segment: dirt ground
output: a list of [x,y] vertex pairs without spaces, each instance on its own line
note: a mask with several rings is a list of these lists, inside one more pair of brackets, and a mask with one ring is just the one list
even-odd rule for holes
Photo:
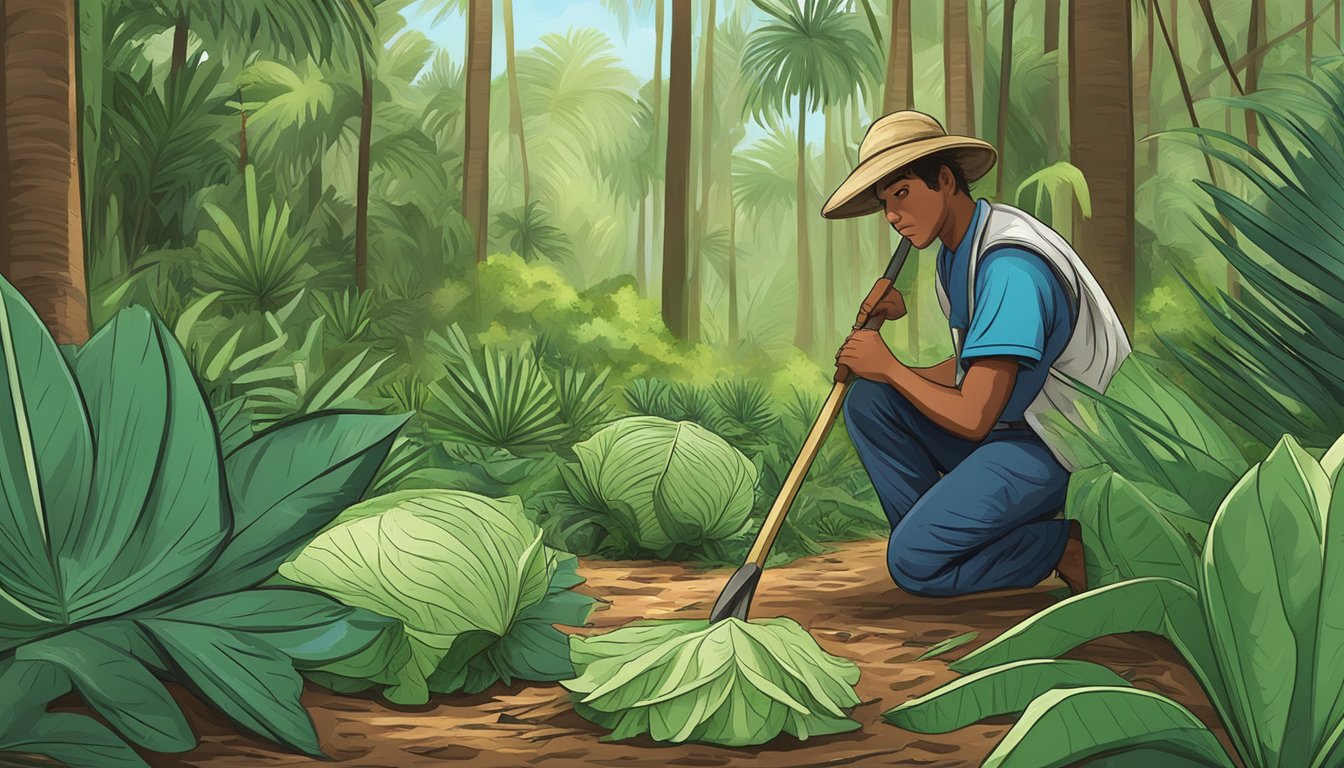
[[[387,768],[458,765],[486,768],[596,766],[640,768],[660,766],[769,766],[773,768],[843,765],[977,767],[1011,726],[1011,719],[975,725],[950,734],[920,735],[883,723],[881,713],[956,676],[946,665],[1057,599],[1049,594],[1063,585],[1052,579],[1033,589],[949,599],[925,599],[906,595],[893,586],[885,569],[884,541],[854,543],[765,573],[753,605],[753,618],[787,615],[802,623],[828,652],[856,661],[863,673],[856,689],[862,703],[852,713],[862,730],[799,742],[786,734],[761,747],[737,750],[701,745],[661,746],[647,739],[617,743],[600,742],[601,730],[575,715],[558,683],[499,687],[475,696],[444,696],[416,709],[393,708],[373,697],[337,696],[311,687],[303,696],[325,750],[338,765]],[[579,571],[589,580],[578,589],[603,600],[581,633],[603,632],[636,618],[703,618],[732,569],[703,572],[682,565],[650,562],[583,560]],[[1104,663],[1140,687],[1175,697],[1211,726],[1218,723],[1202,692],[1171,646],[1154,636],[1132,635],[1095,642],[1070,655]],[[323,765],[237,735],[223,719],[192,705],[191,720],[202,740],[198,750],[181,755],[146,755],[155,768],[226,768]],[[943,657],[916,661],[931,644],[970,630],[980,632],[978,640]]]

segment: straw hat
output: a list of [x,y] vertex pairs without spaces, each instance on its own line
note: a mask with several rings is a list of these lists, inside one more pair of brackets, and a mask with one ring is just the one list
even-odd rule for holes
[[915,111],[896,111],[882,117],[871,125],[859,147],[860,163],[834,192],[823,208],[822,216],[829,219],[842,219],[884,211],[885,204],[873,194],[873,186],[889,174],[924,156],[944,150],[957,150],[958,159],[968,181],[973,181],[985,175],[996,163],[997,153],[991,144],[975,138],[947,134],[939,122],[929,115]]

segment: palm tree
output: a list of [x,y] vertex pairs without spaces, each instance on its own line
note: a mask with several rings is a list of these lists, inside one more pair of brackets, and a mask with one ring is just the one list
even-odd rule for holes
[[948,132],[964,135],[973,135],[975,131],[974,105],[969,27],[969,17],[968,0],[947,0],[944,4],[944,61],[946,108],[946,128]]
[[466,126],[463,183],[463,213],[473,232],[475,261],[479,263],[485,259],[488,229],[489,201],[489,120],[492,23],[493,4],[491,0],[470,0],[468,19]]
[[1087,179],[1091,195],[1093,216],[1077,221],[1077,251],[1085,257],[1127,329],[1133,332],[1134,304],[1134,143],[1131,37],[1131,15],[1128,3],[1093,3],[1084,14],[1071,7],[1068,17],[1069,85],[1071,161]]
[[801,4],[787,0],[752,0],[772,20],[752,33],[742,60],[749,84],[748,105],[758,118],[766,116],[781,117],[791,106],[798,122],[796,193],[798,296],[794,343],[806,352],[812,351],[814,318],[811,262],[807,223],[807,180],[806,117],[814,109],[835,105],[854,96],[855,89],[865,76],[879,78],[882,66],[877,47],[856,14],[844,11],[844,0],[804,0]]
[[0,76],[0,155],[10,164],[0,172],[0,270],[26,298],[60,344],[84,343],[89,335],[79,163],[78,118],[74,67],[76,60],[78,18],[75,0],[7,0],[0,12],[0,38],[4,44]]
[[702,90],[699,178],[700,184],[700,200],[695,220],[696,224],[695,251],[689,256],[688,307],[688,339],[693,342],[699,341],[702,292],[702,259],[699,251],[706,234],[710,194],[712,183],[711,152],[714,142],[712,138],[714,115],[714,34],[717,23],[717,0],[708,0],[702,42],[702,63],[701,68]]
[[674,1],[672,11],[671,55],[669,79],[669,118],[666,157],[666,188],[662,277],[662,316],[667,326],[676,338],[685,339],[690,335],[685,292],[687,273],[687,215],[691,128],[691,5],[690,0]]
[[523,209],[526,210],[531,201],[529,169],[527,158],[526,140],[519,94],[515,57],[513,0],[504,0],[503,12],[504,16],[506,51],[506,73],[509,90],[510,118],[510,132],[517,137],[522,177],[523,193]]

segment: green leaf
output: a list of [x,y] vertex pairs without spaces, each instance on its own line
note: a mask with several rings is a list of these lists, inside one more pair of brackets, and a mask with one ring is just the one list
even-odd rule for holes
[[85,716],[66,713],[45,713],[40,717],[0,739],[0,751],[39,754],[59,761],[70,768],[148,768],[148,764],[129,746],[108,729],[93,719]]
[[209,407],[189,366],[171,334],[143,308],[124,309],[79,352],[76,373],[97,439],[93,488],[98,508],[62,551],[72,570],[65,577],[72,590],[71,620],[85,621],[127,612],[170,592],[206,570],[226,538],[229,521],[218,445]]
[[148,619],[137,622],[158,641],[181,672],[183,680],[215,707],[243,727],[265,738],[315,757],[323,756],[311,719],[299,700],[302,689],[302,679],[286,656],[263,642],[242,633],[220,628],[162,619]]
[[45,661],[63,669],[92,708],[130,741],[157,752],[183,752],[196,747],[196,741],[180,709],[166,689],[141,661],[97,636],[80,630],[73,630],[20,647],[15,655],[19,661]]
[[304,590],[283,588],[257,588],[247,591],[206,599],[161,613],[156,617],[172,621],[218,627],[255,636],[301,665],[321,665],[341,660],[368,648],[386,631],[399,631],[397,622],[363,609],[341,605],[325,595]]
[[553,625],[583,626],[594,603],[594,598],[571,591],[584,580],[577,573],[577,558],[566,557],[558,560],[546,596],[539,602],[521,611],[506,634],[490,647],[481,659],[489,662],[490,674],[483,686],[479,681],[467,687],[467,693],[478,692],[500,678],[507,684],[515,678],[533,681],[556,681],[574,677],[575,673],[570,657],[569,636]]
[[[1314,767],[1332,764],[1340,759],[1338,752],[1344,751],[1344,602],[1336,597],[1344,593],[1344,485],[1336,469],[1330,506],[1323,533],[1322,576],[1318,597],[1319,609],[1315,642],[1316,654],[1312,717],[1316,747]],[[1344,446],[1343,438],[1335,446],[1332,452]],[[1323,469],[1330,472],[1323,459]]]
[[916,661],[923,661],[947,653],[975,640],[979,633],[972,631],[944,639],[930,647],[918,657]]
[[273,575],[278,565],[339,513],[359,499],[385,457],[406,417],[348,413],[310,415],[260,433],[224,460],[234,512],[234,535],[209,572],[171,598],[171,606],[253,586]]
[[91,511],[89,502],[93,467],[93,446],[90,428],[75,383],[62,355],[41,321],[13,286],[0,277],[0,499],[0,529],[7,533],[0,538],[0,651],[10,648],[28,636],[59,627],[66,619],[61,577],[51,556],[70,537],[78,534]]
[[1161,695],[1126,687],[1095,686],[1051,690],[1033,701],[1020,719],[983,763],[983,768],[1062,768],[1108,752],[1135,749],[1162,752],[1206,768],[1235,768],[1216,737],[1187,709]]
[[1093,686],[1129,686],[1128,682],[1108,668],[1091,662],[1048,659],[1031,659],[988,668],[960,678],[929,693],[906,702],[884,713],[883,718],[891,724],[920,733],[943,733],[956,730],[991,716],[1020,713],[1039,696],[1053,689]]
[[1319,734],[1313,733],[1312,701],[1316,672],[1314,668],[1322,577],[1322,532],[1330,499],[1329,481],[1322,467],[1286,435],[1262,463],[1248,472],[1227,497],[1212,524],[1199,587],[1210,635],[1235,706],[1234,722],[1256,755],[1247,757],[1268,766],[1309,765]]
[[71,691],[71,682],[66,672],[56,665],[43,661],[20,661],[11,656],[0,661],[0,742],[10,733],[20,728],[32,719],[41,715],[51,701]]
[[602,636],[570,639],[578,677],[561,683],[573,693],[577,713],[613,731],[608,738],[617,740],[645,734],[657,741],[676,742],[694,741],[730,746],[763,744],[785,731],[803,740],[810,736],[845,732],[859,727],[844,711],[860,703],[852,690],[860,675],[854,663],[825,653],[798,623],[782,617],[750,623],[731,618],[710,626],[706,621],[674,621],[629,625]]

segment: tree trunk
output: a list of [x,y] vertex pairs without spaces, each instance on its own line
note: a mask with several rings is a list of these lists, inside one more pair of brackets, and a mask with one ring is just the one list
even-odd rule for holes
[[647,222],[648,214],[647,205],[648,195],[644,194],[640,199],[638,207],[638,229],[636,255],[635,276],[637,291],[641,297],[645,295],[645,289],[647,278],[646,266],[647,252]]
[[470,0],[468,27],[469,42],[467,54],[465,122],[466,126],[463,181],[463,211],[474,238],[474,258],[477,264],[486,258],[488,227],[489,112],[492,22],[492,0]]
[[0,6],[0,160],[5,170],[0,175],[0,271],[28,301],[59,344],[82,344],[89,335],[81,201],[76,63],[78,24],[75,0],[8,0]]
[[[1251,0],[1250,20],[1248,26],[1247,51],[1256,51],[1266,36],[1266,14],[1263,0]],[[1259,78],[1263,63],[1263,57],[1254,57],[1247,63],[1245,86],[1245,94],[1255,93],[1258,89]],[[1253,110],[1245,110],[1245,121],[1247,142],[1254,147],[1258,147],[1258,126],[1256,114]]]
[[714,36],[717,12],[717,0],[708,0],[706,8],[705,28],[701,39],[702,51],[702,106],[700,140],[699,177],[699,204],[696,219],[696,237],[689,264],[688,307],[689,341],[696,342],[700,341],[702,301],[702,272],[704,265],[702,250],[708,228],[710,201],[710,191],[712,184],[712,139],[714,103],[713,98]]
[[179,7],[178,16],[174,27],[173,44],[170,62],[170,72],[175,75],[182,69],[185,64],[188,44],[189,20],[185,6]]
[[973,93],[970,69],[970,58],[968,0],[947,0],[944,4],[944,63],[946,102],[946,129],[949,133],[969,136],[974,134]]
[[1307,77],[1313,77],[1313,64],[1314,32],[1315,24],[1311,22],[1315,14],[1313,0],[1305,0],[1304,18],[1308,23],[1305,33],[1305,69]]
[[1134,313],[1134,133],[1132,96],[1131,17],[1128,3],[1118,3],[1107,0],[1092,0],[1072,6],[1068,21],[1070,128],[1072,161],[1089,181],[1093,217],[1076,221],[1077,252],[1085,258],[1112,303],[1126,329],[1133,333]]
[[686,339],[688,334],[685,294],[687,271],[687,224],[688,182],[691,152],[691,37],[692,33],[691,2],[683,0],[672,5],[671,59],[670,64],[668,138],[666,160],[666,191],[663,260],[662,269],[662,315],[668,328],[677,338]]
[[[239,142],[240,158],[239,167],[240,173],[244,171],[250,162],[247,135],[247,115],[245,109],[240,108],[240,127]],[[240,92],[240,104],[241,102],[241,90]]]
[[970,34],[971,27],[968,23],[968,41],[971,53],[971,71],[972,93],[971,123],[975,136],[985,136],[989,134],[989,126],[978,124],[975,119],[988,120],[989,112],[986,106],[989,99],[988,88],[988,10],[989,0],[971,0],[979,10],[979,23],[973,27],[978,31],[978,36]]
[[1048,53],[1058,49],[1059,37],[1060,0],[1046,0],[1045,11],[1044,51]]
[[912,109],[914,104],[913,55],[910,20],[911,10],[911,0],[893,0],[891,19],[891,27],[884,95],[884,113],[890,113],[894,111]]
[[997,164],[995,198],[1002,201],[1007,161],[1007,129],[1010,104],[1010,85],[1012,81],[1012,64],[1015,0],[1004,0],[1003,12],[1004,16],[999,86],[996,140],[996,146],[999,156]]
[[[665,33],[665,0],[656,0],[654,77],[653,100],[653,149],[656,157],[662,140],[663,92],[663,56]],[[651,230],[650,235],[651,242],[657,242],[663,225],[664,205],[664,189],[665,179],[661,182],[656,176],[651,180],[652,190]],[[651,260],[656,251],[650,254]],[[646,285],[644,289],[648,290],[650,286]],[[656,275],[658,270],[651,270]]]
[[[728,266],[728,334],[729,346],[731,350],[736,350],[740,341],[740,326],[738,296],[738,263],[736,243],[736,218],[737,214],[735,200],[729,193],[729,243]],[[731,179],[731,167],[729,171]]]
[[1139,54],[1135,64],[1134,81],[1134,100],[1137,131],[1144,136],[1151,134],[1151,107],[1150,92],[1151,88],[1153,28],[1153,5],[1156,0],[1145,0],[1145,12],[1146,26],[1144,36],[1141,41]]
[[367,288],[368,223],[369,189],[371,161],[371,142],[373,107],[373,80],[368,68],[367,53],[361,51],[358,56],[360,66],[361,88],[361,112],[356,185],[355,256],[354,268],[356,290],[362,292]]
[[507,73],[510,103],[510,132],[517,137],[522,176],[523,192],[523,206],[524,212],[531,200],[530,193],[530,175],[527,157],[525,134],[522,116],[515,60],[514,27],[513,5],[512,0],[503,0],[503,7],[505,30]]
[[797,291],[797,311],[794,344],[809,355],[813,348],[814,310],[813,303],[812,274],[806,212],[808,208],[806,190],[806,109],[800,98],[797,107],[799,123],[796,182]]
[[[829,346],[832,336],[832,330],[835,320],[835,247],[836,231],[842,222],[827,220],[825,224],[824,281],[822,328],[823,343]],[[824,173],[827,178],[838,178],[835,146],[838,141],[836,137],[837,130],[835,110],[831,107],[825,107],[824,113],[823,164]]]

